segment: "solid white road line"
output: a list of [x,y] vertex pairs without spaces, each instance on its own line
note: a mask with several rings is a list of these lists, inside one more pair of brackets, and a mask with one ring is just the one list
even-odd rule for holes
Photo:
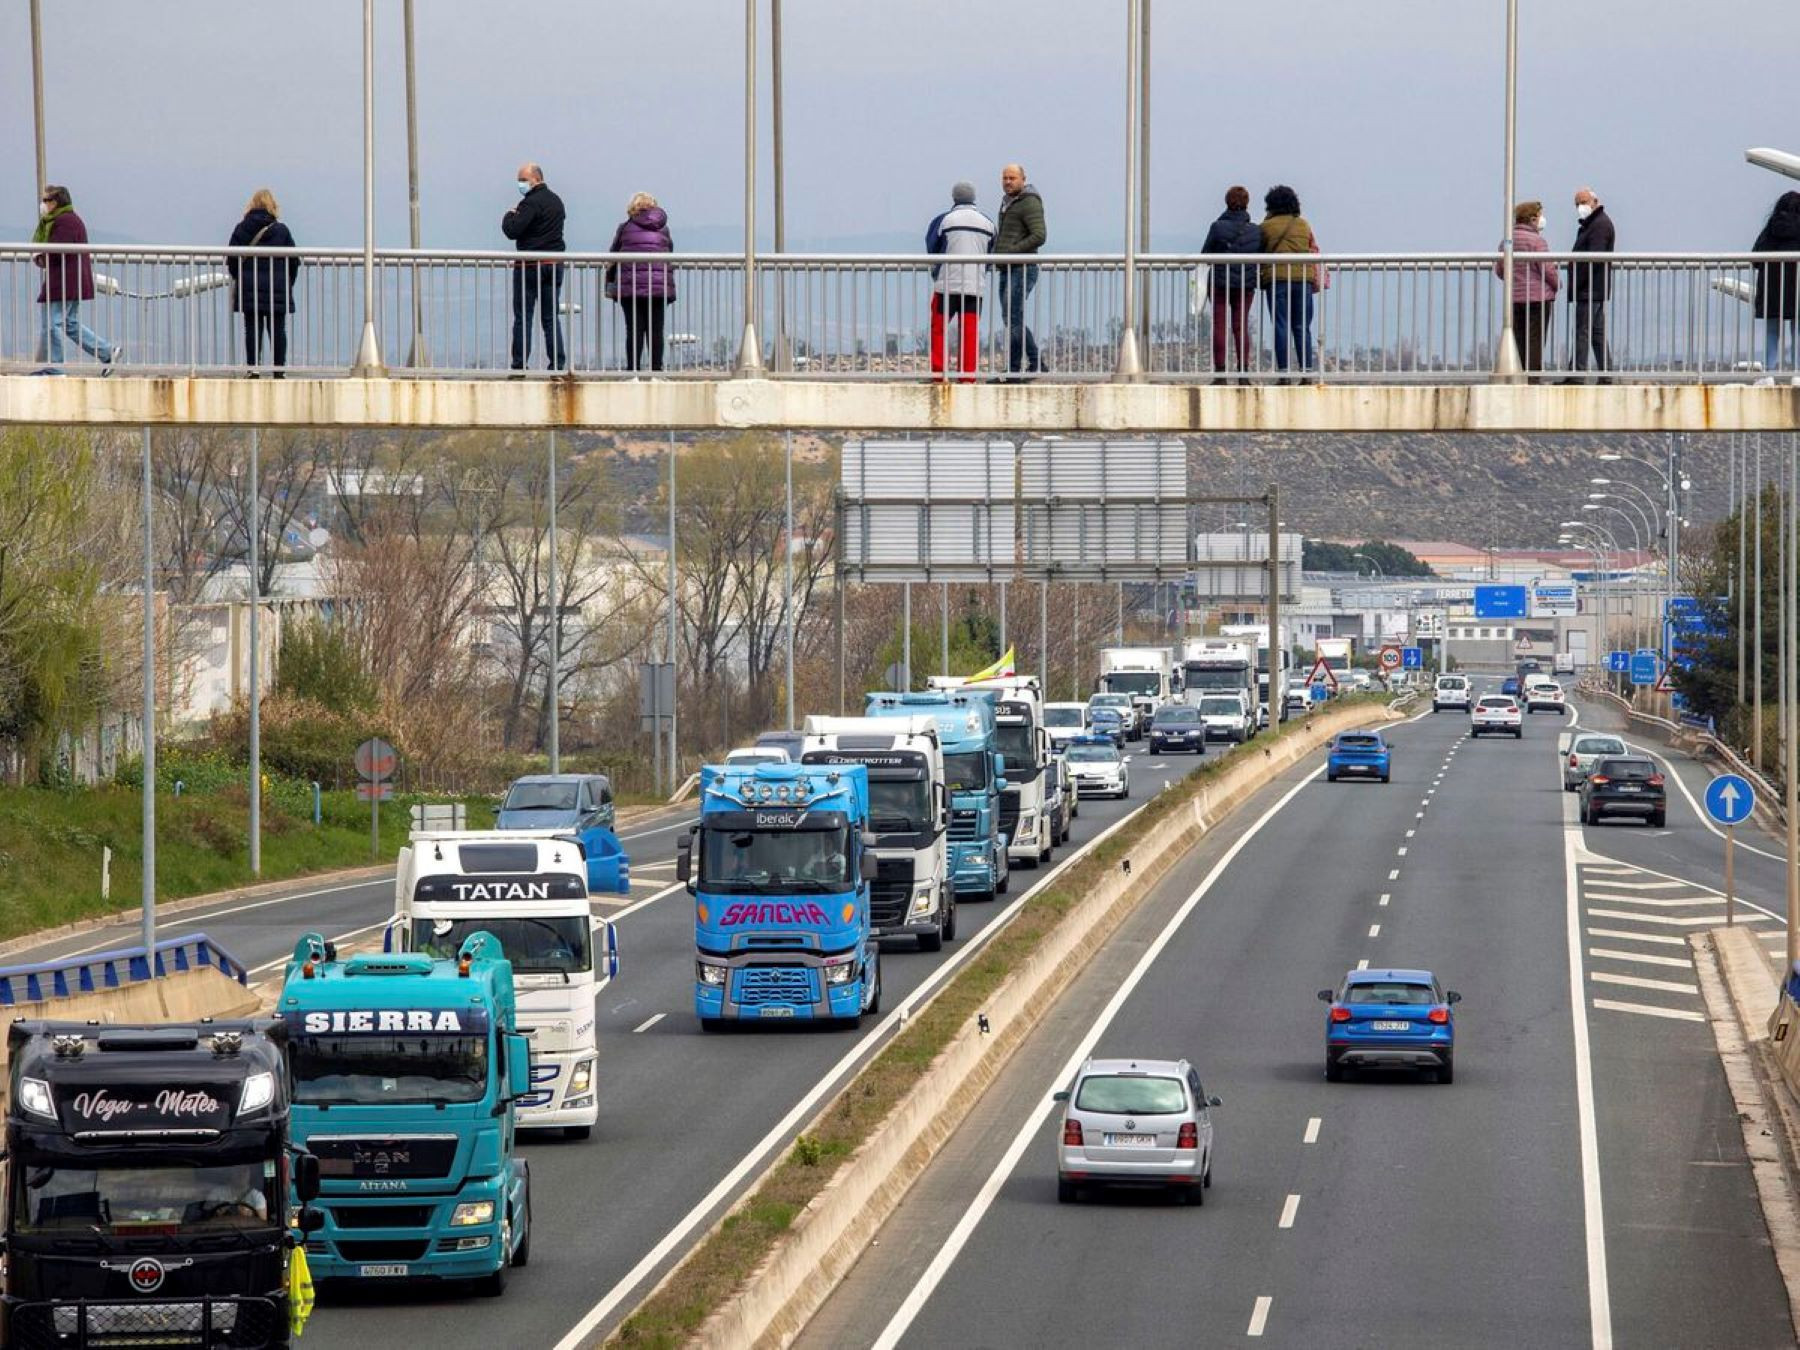
[[1590,936],[1685,947],[1689,944],[1685,938],[1658,934],[1653,934],[1589,926],[1586,931]]
[[633,1029],[633,1034],[640,1034],[648,1030],[666,1017],[666,1013],[657,1013],[649,1018],[641,1024]]
[[[1059,1070],[935,1255],[873,1344],[872,1350],[894,1350],[958,1257],[1054,1107],[1051,1093],[1070,1080],[1189,916],[1245,848],[1306,787],[1325,772],[1321,764],[1288,790],[1236,839],[1153,939]],[[572,1350],[577,1341],[565,1341],[566,1350]]]
[[1619,974],[1606,971],[1592,971],[1589,977],[1597,983],[1613,984],[1657,991],[1698,995],[1699,991],[1697,984]]
[[1323,1118],[1311,1117],[1308,1121],[1303,1137],[1303,1144],[1313,1144],[1317,1142]]
[[1264,1332],[1272,1303],[1272,1296],[1262,1295],[1256,1298],[1246,1334],[1250,1337],[1261,1337]]
[[1646,890],[1661,890],[1679,888],[1687,884],[1679,881],[1669,880],[1661,880],[1649,882],[1635,882],[1620,880],[1613,880],[1600,883],[1617,889]]
[[1586,894],[1587,900],[1659,908],[1676,908],[1723,904],[1723,893],[1709,893],[1689,898],[1655,897],[1621,894],[1613,894],[1590,890]]
[[[1672,916],[1596,908],[1589,908],[1589,916],[1629,920],[1635,922],[1681,927],[1716,926],[1723,924],[1725,916],[1722,910],[1716,914],[1694,916]],[[1740,917],[1741,922],[1763,923],[1768,921],[1758,914]]]
[[1277,1226],[1281,1229],[1289,1229],[1293,1227],[1301,1197],[1299,1194],[1290,1193],[1286,1197]]
[[1636,1003],[1594,998],[1591,1002],[1596,1009],[1616,1011],[1675,1020],[1703,1022],[1707,1019],[1702,1013],[1688,1010],[1661,1007]]
[[[1648,953],[1634,953],[1614,949],[1590,947],[1587,954],[1592,957],[1691,970],[1693,965],[1689,959],[1661,956]],[[1782,935],[1775,934],[1776,939],[1782,939]]]

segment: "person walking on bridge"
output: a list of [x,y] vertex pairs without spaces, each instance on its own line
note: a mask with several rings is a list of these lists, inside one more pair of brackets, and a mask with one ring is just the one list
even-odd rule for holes
[[[1587,371],[1590,357],[1602,381],[1608,368],[1606,315],[1610,294],[1611,261],[1583,261],[1569,264],[1569,296],[1573,319],[1573,367],[1578,373]],[[1579,223],[1572,249],[1574,253],[1611,254],[1615,247],[1615,227],[1603,204],[1591,188],[1583,187],[1575,193],[1574,202]]]
[[[1313,366],[1312,326],[1314,314],[1314,288],[1318,273],[1310,261],[1267,263],[1261,269],[1260,280],[1274,319],[1274,348],[1277,369],[1285,374],[1289,367],[1289,346],[1291,338],[1299,371],[1308,372]],[[1264,254],[1312,254],[1316,248],[1311,224],[1304,218],[1296,191],[1287,185],[1275,185],[1265,195],[1265,217],[1260,226],[1261,250]]]
[[[103,363],[102,375],[110,375],[121,353],[121,344],[110,344],[80,321],[80,303],[94,298],[95,292],[91,255],[84,253],[46,253],[33,255],[33,263],[46,274],[36,301],[42,308],[36,359],[56,368],[64,359],[64,337]],[[68,187],[48,184],[41,194],[41,215],[32,239],[37,243],[84,245],[89,242],[85,224],[73,208]],[[62,373],[53,369],[43,373]]]
[[[1020,164],[1009,164],[1002,170],[1002,197],[993,252],[1007,255],[1036,255],[1048,239],[1042,199]],[[999,268],[999,296],[1008,329],[1008,369],[1015,377],[1022,372],[1037,373],[1044,369],[1036,340],[1028,325],[1026,315],[1028,299],[1038,280],[1039,268],[1033,263]]]
[[[565,273],[565,263],[528,260],[514,265],[511,287],[512,303],[511,370],[522,373],[530,356],[532,311],[537,309],[544,336],[548,369],[559,372],[567,367],[567,354],[558,312],[559,296]],[[528,161],[518,169],[516,188],[522,200],[503,215],[502,231],[521,253],[565,253],[565,209],[562,199],[546,186],[540,165]]]
[[[973,383],[978,353],[978,320],[986,267],[980,262],[948,261],[934,265],[930,313],[930,362],[933,375],[942,375],[946,367],[946,319],[958,320],[958,361],[962,383]],[[972,182],[960,181],[952,187],[952,207],[932,219],[926,232],[926,252],[958,259],[987,256],[994,248],[996,226],[976,206],[976,190]]]
[[[274,378],[283,378],[287,358],[288,316],[292,309],[292,283],[301,265],[298,257],[270,258],[248,258],[229,255],[225,265],[230,276],[233,309],[243,316],[245,360],[254,379],[260,359],[262,334],[268,333]],[[278,219],[279,207],[270,189],[262,187],[253,193],[244,216],[232,233],[227,246],[234,249],[275,248],[293,249],[296,243],[288,227]]]
[[[1514,211],[1512,309],[1515,348],[1526,373],[1542,372],[1545,341],[1553,303],[1559,287],[1559,274],[1555,265],[1545,261],[1535,261],[1524,255],[1550,251],[1542,233],[1545,222],[1542,202],[1528,201],[1517,205]],[[1495,275],[1504,279],[1504,261],[1504,256],[1495,263]]]
[[[1240,375],[1248,370],[1250,362],[1248,314],[1258,283],[1258,267],[1250,264],[1213,264],[1210,275],[1213,372],[1217,378],[1227,372],[1227,339],[1229,335]],[[1250,194],[1244,186],[1231,186],[1225,195],[1225,211],[1211,224],[1201,251],[1206,255],[1255,254],[1262,252],[1262,230],[1248,213]]]
[[[626,369],[641,370],[648,347],[649,369],[657,373],[664,369],[664,327],[667,307],[676,300],[674,271],[668,262],[609,264],[605,284],[606,294],[622,307],[626,331]],[[650,193],[638,192],[629,200],[625,220],[617,227],[608,250],[612,253],[672,253],[673,246],[665,212]]]
[[[1754,315],[1764,321],[1764,375],[1756,383],[1765,387],[1775,383],[1775,373],[1781,366],[1783,328],[1788,334],[1787,363],[1790,368],[1796,363],[1796,319],[1800,312],[1800,263],[1789,261],[1755,263]],[[1800,253],[1800,191],[1783,192],[1753,246],[1753,253]],[[1795,375],[1794,384],[1800,384],[1800,375]]]

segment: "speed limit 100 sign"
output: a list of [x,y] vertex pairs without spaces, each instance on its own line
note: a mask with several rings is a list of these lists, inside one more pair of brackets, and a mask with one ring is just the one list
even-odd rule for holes
[[1399,649],[1394,647],[1383,647],[1379,654],[1379,662],[1383,669],[1390,670],[1398,669],[1402,663],[1402,655]]

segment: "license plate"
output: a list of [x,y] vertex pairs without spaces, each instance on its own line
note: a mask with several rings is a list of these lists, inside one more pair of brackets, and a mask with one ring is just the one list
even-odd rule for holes
[[1619,784],[1618,791],[1626,793],[1635,793],[1641,791],[1640,787],[1634,784]]
[[363,1264],[358,1267],[359,1276],[367,1278],[382,1277],[406,1277],[409,1273],[409,1266],[405,1264]]
[[762,1007],[759,1015],[763,1018],[791,1018],[795,1016],[795,1010],[790,1007],[778,1006]]
[[1108,1133],[1103,1136],[1105,1146],[1110,1147],[1135,1148],[1146,1148],[1155,1147],[1157,1136],[1149,1134],[1120,1134]]
[[1406,1031],[1411,1029],[1411,1023],[1403,1020],[1377,1020],[1372,1023],[1372,1029],[1376,1031],[1386,1031],[1391,1032]]

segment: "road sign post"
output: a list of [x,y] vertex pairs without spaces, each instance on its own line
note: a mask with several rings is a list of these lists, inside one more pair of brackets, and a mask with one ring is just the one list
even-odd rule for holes
[[379,804],[382,799],[393,794],[390,780],[397,765],[397,754],[391,744],[380,738],[372,738],[360,744],[355,753],[354,764],[361,780],[357,790],[359,797],[366,797],[371,803],[371,856],[373,861],[380,861]]
[[1724,828],[1725,849],[1724,868],[1724,885],[1728,926],[1735,925],[1735,900],[1734,877],[1735,826],[1750,816],[1755,806],[1754,788],[1748,780],[1737,774],[1721,774],[1712,779],[1706,790],[1704,800],[1708,815]]

